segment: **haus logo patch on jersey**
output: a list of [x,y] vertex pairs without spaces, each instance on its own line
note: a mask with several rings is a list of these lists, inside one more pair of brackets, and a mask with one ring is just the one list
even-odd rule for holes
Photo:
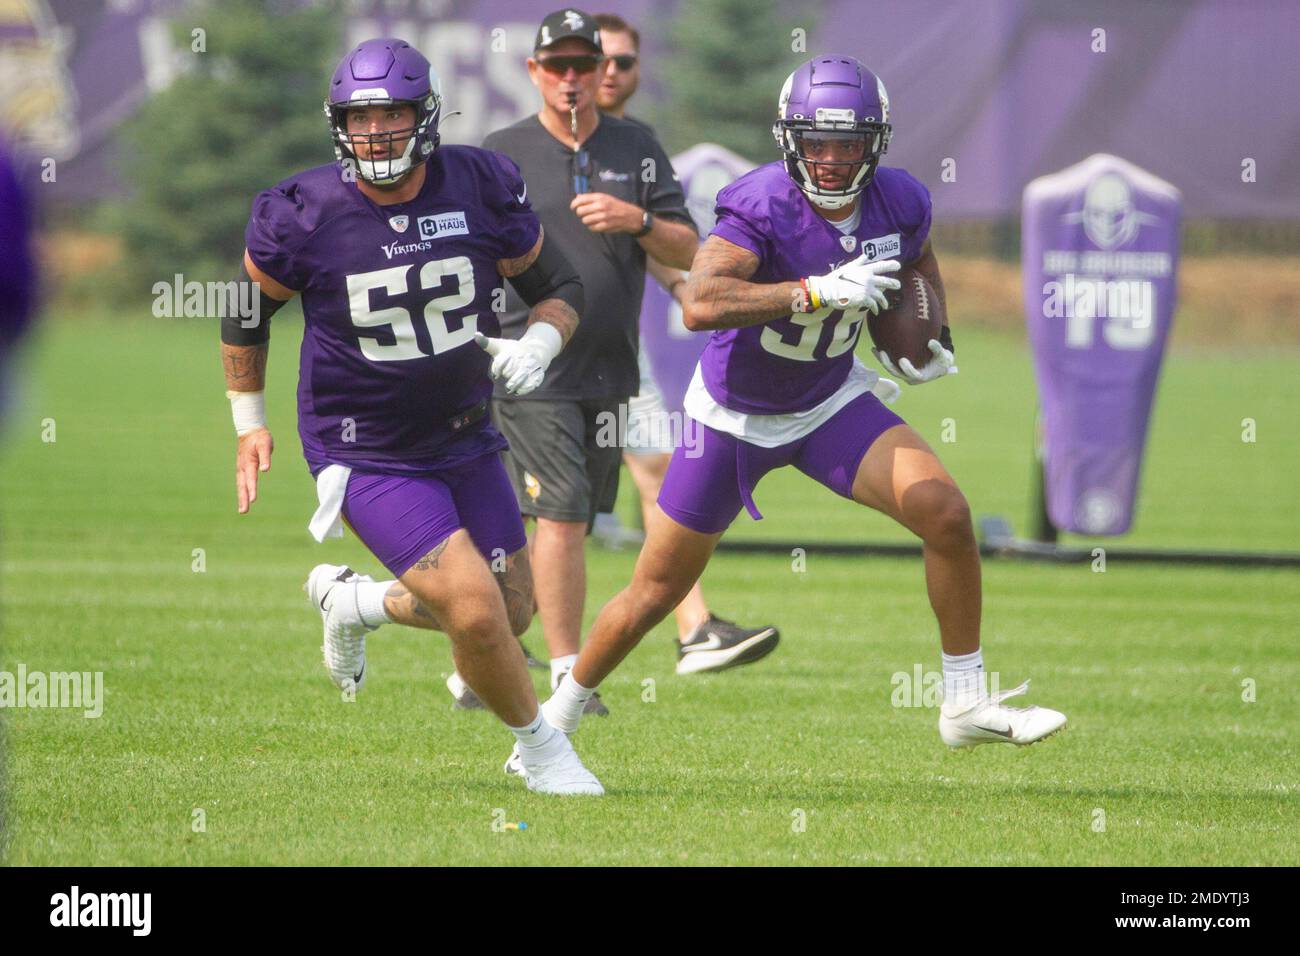
[[418,217],[417,224],[420,237],[426,240],[461,235],[468,235],[466,215],[464,210],[428,216]]
[[901,252],[901,235],[896,233],[862,241],[861,245],[862,253],[871,261],[898,256]]
[[406,214],[389,217],[389,223],[394,230],[400,233],[405,232],[409,225],[409,218]]

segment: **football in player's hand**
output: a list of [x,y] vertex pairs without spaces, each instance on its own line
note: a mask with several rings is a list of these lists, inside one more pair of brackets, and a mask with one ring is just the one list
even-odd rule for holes
[[875,315],[867,315],[868,332],[876,348],[888,354],[895,365],[903,358],[908,358],[919,371],[933,358],[927,343],[932,339],[938,339],[946,318],[943,308],[932,286],[920,272],[911,266],[904,266],[896,274],[901,284],[900,290],[887,293],[892,307]]

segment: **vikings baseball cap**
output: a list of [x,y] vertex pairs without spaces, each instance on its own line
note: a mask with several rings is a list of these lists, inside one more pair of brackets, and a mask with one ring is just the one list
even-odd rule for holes
[[535,52],[550,46],[560,40],[572,37],[586,41],[598,52],[603,52],[597,24],[595,17],[581,10],[570,8],[566,8],[547,14],[537,32],[534,49]]

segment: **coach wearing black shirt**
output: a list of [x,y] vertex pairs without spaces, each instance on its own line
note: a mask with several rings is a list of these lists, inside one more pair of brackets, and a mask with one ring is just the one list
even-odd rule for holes
[[[530,78],[543,97],[541,112],[486,137],[483,146],[506,154],[520,166],[528,195],[548,237],[579,270],[586,305],[575,335],[549,367],[543,385],[526,397],[507,396],[498,388],[493,414],[511,447],[504,457],[524,514],[537,518],[531,558],[537,605],[552,662],[553,687],[578,654],[585,593],[584,539],[598,510],[611,508],[616,494],[623,436],[601,425],[620,421],[619,405],[638,392],[638,327],[648,254],[666,265],[688,270],[699,241],[686,207],[685,198],[666,153],[647,128],[598,113],[596,95],[603,56],[596,21],[587,13],[570,8],[547,15],[537,34],[534,56],[527,61]],[[509,290],[501,322],[504,336],[521,337],[527,320],[527,307]]]

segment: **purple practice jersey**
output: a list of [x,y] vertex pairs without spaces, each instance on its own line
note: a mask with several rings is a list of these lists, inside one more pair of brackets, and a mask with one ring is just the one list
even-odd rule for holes
[[301,349],[298,400],[300,437],[313,474],[332,462],[386,472],[411,473],[454,465],[506,446],[486,414],[467,425],[455,420],[491,397],[490,356],[474,342],[474,333],[499,336],[498,313],[491,308],[502,292],[497,260],[525,255],[537,240],[540,228],[516,165],[501,154],[467,146],[442,146],[426,164],[426,180],[416,199],[383,207],[367,199],[334,163],[298,174],[256,197],[245,240],[252,260],[263,272],[302,295],[305,331]]
[[[903,265],[918,259],[930,228],[931,202],[927,188],[904,170],[880,167],[860,199],[861,219],[856,229],[847,236],[817,213],[778,160],[754,170],[719,191],[716,203],[717,223],[711,234],[753,252],[760,260],[751,282],[778,283],[824,274],[866,253],[869,260],[898,259]],[[787,315],[759,325],[713,332],[700,360],[703,381],[711,397],[725,408],[748,414],[783,414],[808,410],[830,397],[845,382],[867,310],[826,308],[813,313]]]

